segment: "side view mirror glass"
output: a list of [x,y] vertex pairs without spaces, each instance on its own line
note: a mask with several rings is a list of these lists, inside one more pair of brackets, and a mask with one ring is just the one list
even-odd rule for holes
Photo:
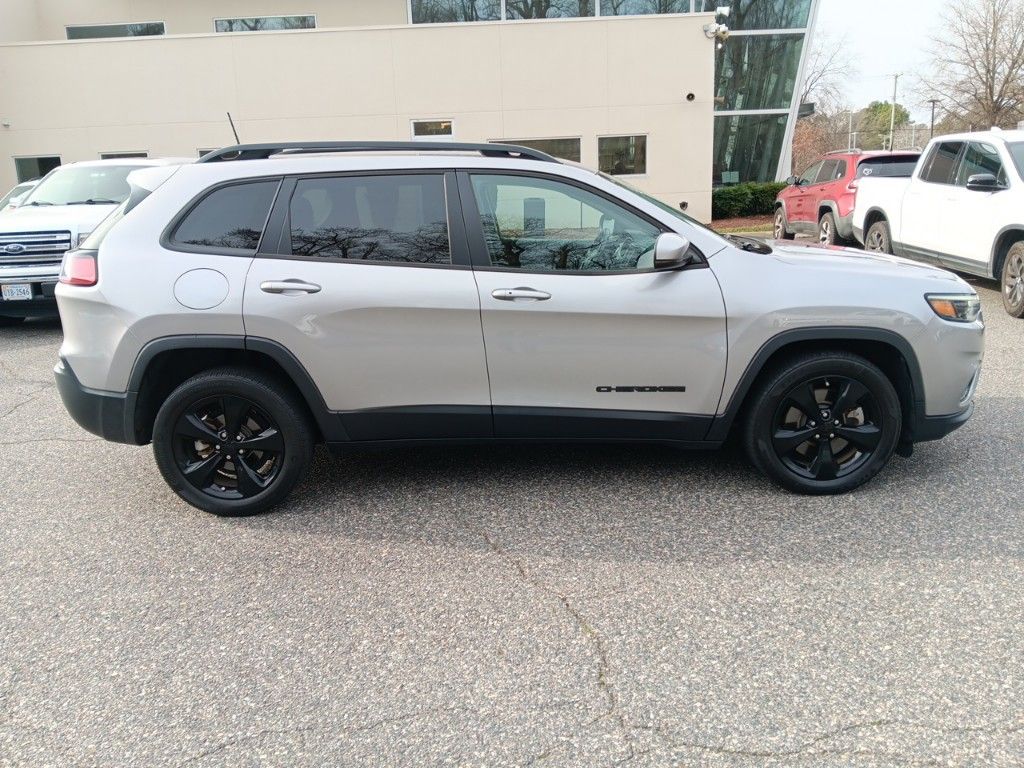
[[799,186],[800,182],[800,178],[794,175],[789,177],[786,181],[787,184],[791,186]]
[[654,268],[662,270],[671,269],[678,269],[686,266],[691,262],[690,249],[690,243],[688,239],[675,233],[663,233],[658,238],[655,245],[654,260]]
[[967,189],[971,191],[977,191],[988,192],[1002,190],[1003,186],[993,174],[977,174],[969,177],[967,184]]

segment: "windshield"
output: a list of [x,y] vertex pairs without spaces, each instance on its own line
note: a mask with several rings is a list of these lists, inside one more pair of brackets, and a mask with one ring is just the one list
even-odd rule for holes
[[598,174],[604,179],[638,196],[667,213],[689,225],[696,227],[721,237],[721,235],[688,215],[666,203],[641,191],[634,187],[604,172]]
[[119,204],[129,197],[130,189],[126,179],[129,173],[141,167],[136,165],[115,166],[105,165],[103,166],[68,166],[57,169],[45,177],[26,199],[21,203],[25,206],[36,206],[86,204]]
[[1013,159],[1019,174],[1024,178],[1024,142],[1017,142],[1015,143],[1008,143],[1007,146]]

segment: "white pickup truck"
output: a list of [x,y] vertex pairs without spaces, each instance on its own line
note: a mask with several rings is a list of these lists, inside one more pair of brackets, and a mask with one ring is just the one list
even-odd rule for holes
[[1024,318],[1024,131],[993,131],[937,137],[930,142],[910,179],[864,177],[860,183],[853,218],[854,237],[869,251],[878,251],[938,264],[949,269],[1001,281],[1004,306],[1010,315]]

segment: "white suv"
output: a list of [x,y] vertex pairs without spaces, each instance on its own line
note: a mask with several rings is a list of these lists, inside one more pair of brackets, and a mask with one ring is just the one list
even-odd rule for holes
[[1004,309],[1014,317],[1024,317],[1024,131],[993,131],[936,137],[927,147],[910,179],[866,178],[860,182],[853,222],[855,236],[868,250],[895,254],[934,263],[962,272],[1001,281]]
[[108,439],[141,445],[152,441],[159,470],[182,499],[222,516],[254,513],[283,500],[303,474],[316,441],[341,448],[491,441],[648,441],[683,447],[715,447],[737,431],[756,465],[784,487],[807,493],[846,492],[873,477],[897,450],[908,456],[914,442],[940,438],[970,418],[984,346],[979,299],[966,282],[947,272],[885,256],[723,238],[667,206],[607,177],[513,145],[399,144],[251,145],[221,149],[190,165],[135,173],[133,195],[79,250],[66,255],[57,294],[66,335],[55,374],[65,405],[80,425]]

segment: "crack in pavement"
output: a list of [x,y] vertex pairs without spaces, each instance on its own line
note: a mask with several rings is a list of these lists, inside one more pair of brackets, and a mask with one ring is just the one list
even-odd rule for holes
[[[620,709],[617,694],[612,681],[612,668],[609,652],[604,638],[571,601],[568,596],[545,584],[539,579],[529,573],[523,560],[508,553],[486,532],[480,533],[493,553],[511,564],[524,582],[535,589],[555,599],[593,648],[597,663],[596,675],[598,688],[605,700],[607,707],[604,713],[590,721],[586,726],[591,726],[605,719],[613,720],[625,741],[627,752],[626,760],[637,755],[631,727]],[[557,743],[539,754],[527,759],[526,766],[549,758],[565,746]]]
[[28,398],[17,403],[4,412],[0,414],[0,420],[6,419],[21,408],[39,399],[40,394],[51,388],[45,386],[24,394]]
[[49,379],[43,380],[31,379],[23,377],[4,360],[0,360],[0,370],[6,374],[5,378],[9,377],[12,382],[36,385],[45,388],[54,388],[55,382]]

